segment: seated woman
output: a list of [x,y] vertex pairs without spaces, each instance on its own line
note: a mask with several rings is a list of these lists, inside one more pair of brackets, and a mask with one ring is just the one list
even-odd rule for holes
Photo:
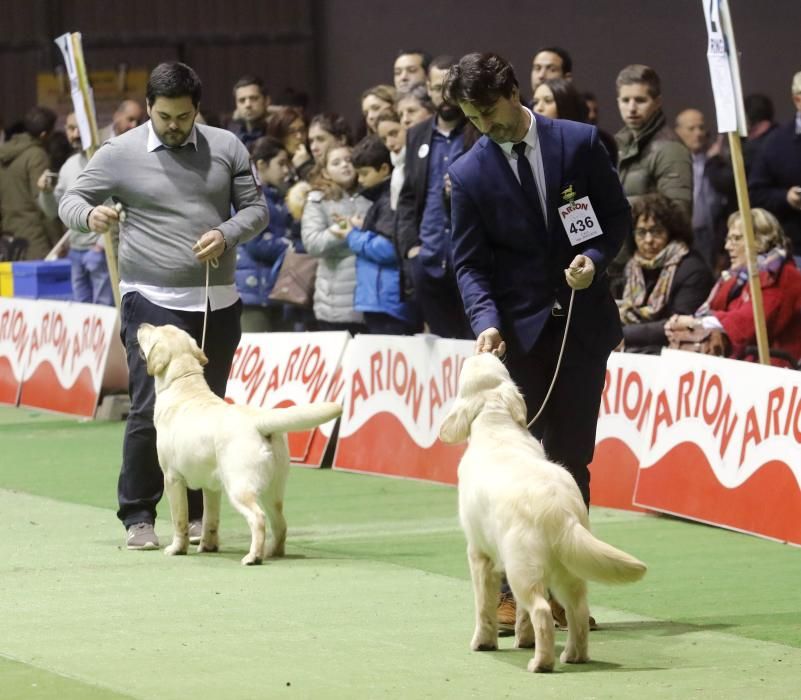
[[624,270],[625,285],[622,298],[618,303],[624,333],[623,350],[656,354],[666,345],[665,322],[671,315],[692,313],[706,297],[714,282],[712,273],[700,254],[691,247],[692,235],[689,225],[667,198],[660,194],[654,193],[639,197],[632,205],[633,233],[625,242],[631,256]]
[[[757,262],[769,347],[791,355],[795,365],[801,360],[801,273],[795,265],[785,234],[774,215],[763,209],[756,208],[751,211],[757,252]],[[664,326],[669,337],[674,330],[696,328],[700,325],[707,329],[722,331],[725,335],[726,355],[743,359],[747,346],[756,344],[756,335],[747,266],[747,260],[740,212],[735,212],[728,218],[728,233],[725,246],[731,261],[730,269],[724,271],[704,304],[692,315],[675,315]],[[773,359],[773,364],[787,365],[783,360]]]

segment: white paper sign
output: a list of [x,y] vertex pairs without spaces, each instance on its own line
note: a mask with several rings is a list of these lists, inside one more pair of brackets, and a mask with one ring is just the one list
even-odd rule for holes
[[719,133],[738,132],[743,136],[747,135],[742,99],[742,95],[736,51],[728,8],[727,0],[702,0],[708,36],[708,45],[707,56],[714,99]]
[[560,219],[570,241],[573,246],[580,244],[603,233],[589,198],[586,196],[558,208]]

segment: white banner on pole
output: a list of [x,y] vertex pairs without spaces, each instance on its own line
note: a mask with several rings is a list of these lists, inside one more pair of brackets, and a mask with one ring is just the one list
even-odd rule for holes
[[[80,87],[79,77],[73,47],[71,34],[67,33],[57,37],[54,41],[61,51],[64,59],[70,83],[70,91],[81,138],[82,149],[86,151],[90,150],[93,144],[91,123],[89,114],[87,110],[92,110],[92,115],[94,119],[94,101],[91,87],[88,88],[89,104],[85,104]],[[77,34],[77,41],[81,41],[80,34]]]
[[745,138],[747,133],[736,47],[728,4],[728,0],[701,0],[708,34],[708,45],[707,56],[714,99],[719,133],[738,132]]

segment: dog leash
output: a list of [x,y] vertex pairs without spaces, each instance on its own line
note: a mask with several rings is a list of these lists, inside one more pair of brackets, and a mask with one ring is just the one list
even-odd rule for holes
[[564,333],[561,345],[553,378],[540,408],[537,413],[527,425],[529,429],[533,424],[541,415],[550,397],[559,373],[571,319],[574,299],[576,290],[572,288],[566,319]]
[[209,308],[209,291],[210,271],[210,267],[218,268],[219,264],[217,259],[206,260],[205,294],[204,315],[200,349],[205,352],[205,341]]

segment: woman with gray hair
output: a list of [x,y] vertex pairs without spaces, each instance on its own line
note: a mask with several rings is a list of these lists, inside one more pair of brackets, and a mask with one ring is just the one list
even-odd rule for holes
[[[793,260],[788,240],[775,216],[764,209],[756,208],[752,210],[753,227],[758,256],[757,261],[769,347],[791,355],[795,364],[801,359],[801,275]],[[664,326],[669,339],[675,331],[702,328],[724,332],[727,355],[737,358],[752,359],[744,357],[747,346],[754,345],[756,336],[741,215],[738,210],[729,217],[725,248],[731,259],[731,267],[724,271],[706,301],[692,316],[674,315]],[[783,364],[778,359],[773,364]]]

